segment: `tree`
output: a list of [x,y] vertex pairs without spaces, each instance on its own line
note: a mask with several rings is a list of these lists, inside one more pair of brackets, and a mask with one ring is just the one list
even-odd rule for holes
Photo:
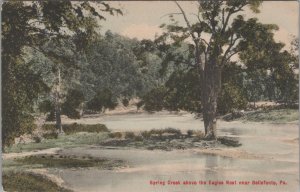
[[[185,22],[186,26],[181,26],[174,20],[174,14],[170,14],[170,18],[173,23],[168,25],[161,25],[168,31],[159,38],[161,40],[166,40],[168,37],[176,44],[190,38],[192,43],[190,45],[193,51],[193,60],[187,60],[187,64],[197,69],[198,73],[198,82],[201,89],[201,101],[206,139],[216,139],[216,129],[217,101],[221,88],[221,73],[225,64],[229,62],[233,56],[239,53],[242,49],[242,43],[249,40],[247,37],[252,33],[255,39],[255,33],[260,33],[261,30],[256,30],[254,31],[249,27],[251,24],[263,26],[263,29],[267,28],[270,30],[276,29],[276,27],[272,25],[264,25],[260,24],[254,19],[250,19],[246,22],[243,16],[240,14],[247,5],[255,13],[259,12],[258,8],[261,2],[262,1],[250,0],[239,0],[217,1],[208,0],[206,1],[198,1],[198,11],[195,15],[197,22],[193,23],[188,18],[186,13],[178,2],[175,2],[180,12],[176,13],[182,16]],[[165,43],[160,44],[165,45]]]
[[275,26],[267,26],[257,23],[256,19],[250,19],[247,27],[255,30],[257,34],[246,33],[244,32],[245,41],[241,42],[240,46],[242,50],[239,54],[240,59],[244,64],[246,68],[246,77],[248,81],[245,86],[248,88],[248,97],[251,101],[255,101],[263,96],[272,100],[283,101],[286,105],[293,103],[297,100],[298,93],[297,80],[297,75],[295,74],[295,70],[298,66],[297,55],[294,50],[297,49],[297,41],[293,40],[292,43],[292,48],[290,51],[284,50],[284,44],[275,42],[272,31],[269,29],[275,28]]
[[35,1],[31,2],[11,1],[3,2],[2,11],[2,95],[3,113],[2,134],[2,149],[5,145],[9,145],[14,142],[14,138],[31,130],[34,126],[34,119],[32,115],[34,102],[42,91],[49,91],[40,74],[36,74],[30,65],[25,64],[23,58],[25,45],[37,50],[43,44],[51,38],[60,39],[79,34],[81,38],[77,42],[77,48],[82,47],[83,43],[88,41],[97,33],[98,27],[97,20],[101,20],[105,19],[102,13],[106,12],[110,14],[121,13],[120,9],[111,8],[106,2],[90,2],[52,1]]
[[114,100],[113,102],[112,92],[108,89],[105,89],[98,91],[91,100],[87,102],[87,108],[94,111],[100,112],[105,111],[108,107],[108,109],[112,109],[116,107],[117,105],[117,104]]

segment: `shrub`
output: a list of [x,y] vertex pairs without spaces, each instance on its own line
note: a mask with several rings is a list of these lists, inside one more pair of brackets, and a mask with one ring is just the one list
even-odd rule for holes
[[98,132],[96,133],[103,132],[109,132],[108,128],[103,124],[94,124],[90,125],[86,124],[87,125],[74,123],[72,124],[66,124],[62,126],[63,130],[65,133],[66,134],[72,134],[78,132]]
[[72,89],[68,91],[68,93],[66,97],[66,101],[62,104],[62,113],[66,115],[70,118],[75,119],[80,119],[80,112],[77,110],[84,101],[84,95],[81,91],[74,89]]
[[143,141],[143,137],[140,135],[136,135],[138,136],[135,136],[134,140],[137,141]]
[[247,105],[248,102],[246,98],[239,87],[230,83],[225,83],[222,88],[222,90],[220,95],[218,98],[218,112],[221,114],[225,114],[229,112],[231,112],[237,109],[244,109],[248,106]]
[[[86,124],[80,124],[75,123],[71,124],[66,124],[62,125],[63,131],[67,134],[72,134],[78,132],[109,132],[108,128],[103,124],[90,124],[92,125]],[[55,124],[44,124],[42,127],[43,130],[48,131],[56,132],[57,129]]]
[[187,133],[188,137],[193,137],[191,136],[195,133],[194,132],[193,130],[188,130]]
[[108,108],[109,109],[113,109],[117,106],[117,102],[115,100],[114,102],[112,91],[108,89],[102,89],[104,90],[99,90],[91,100],[87,102],[87,109],[95,111],[101,111]]
[[132,132],[125,132],[125,139],[134,139],[135,138],[135,134]]
[[165,129],[164,128],[163,133],[170,133],[178,135],[181,135],[181,131],[179,129],[171,128],[170,127]]
[[161,86],[153,89],[145,95],[142,99],[142,100],[144,104],[144,109],[147,111],[152,112],[157,111],[161,111],[163,108],[165,104],[165,96],[167,92],[167,90],[165,87]]
[[114,133],[110,133],[107,135],[111,138],[119,138],[119,139],[122,137],[122,133],[120,132],[112,132]]
[[125,99],[122,99],[122,103],[126,108],[129,104],[129,100],[127,98],[123,98]]
[[195,137],[199,139],[203,139],[205,136],[205,134],[201,131],[194,131],[194,133]]
[[152,138],[151,137],[151,136],[156,135],[161,136],[166,133],[167,134],[173,134],[177,136],[181,135],[181,131],[177,129],[173,128],[168,128],[164,129],[153,129],[149,131],[145,131],[141,132],[141,136],[146,139]]
[[57,129],[55,124],[44,124],[42,127],[42,129],[46,131],[50,131],[55,132]]
[[40,143],[42,139],[38,136],[34,136],[33,139],[35,143]]
[[141,136],[146,139],[149,139],[151,134],[149,134],[151,133],[147,131],[143,131],[142,133],[141,131]]
[[46,139],[57,139],[58,137],[58,133],[54,132],[50,132],[52,133],[47,133],[43,134],[43,137]]

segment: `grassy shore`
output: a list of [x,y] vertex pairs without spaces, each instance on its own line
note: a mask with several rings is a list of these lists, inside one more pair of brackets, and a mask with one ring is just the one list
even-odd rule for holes
[[49,192],[71,192],[71,190],[64,188],[60,186],[54,182],[40,175],[24,172],[18,172],[10,171],[8,172],[3,172],[3,187],[5,191],[12,192],[14,191],[23,192],[46,191]]
[[236,120],[238,120],[254,122],[259,122],[278,123],[286,123],[294,121],[297,121],[299,118],[299,111],[296,109],[276,109],[272,110],[262,110],[246,113],[245,116],[242,117]]

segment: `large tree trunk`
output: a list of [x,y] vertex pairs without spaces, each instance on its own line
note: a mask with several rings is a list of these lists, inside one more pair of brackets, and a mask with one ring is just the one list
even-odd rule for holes
[[216,62],[215,61],[211,61],[208,65],[206,65],[204,70],[202,74],[202,94],[201,101],[203,108],[203,116],[205,131],[205,138],[209,140],[215,140],[217,137],[216,128],[218,127],[216,126],[217,120],[217,104],[218,94],[220,90],[221,80],[221,71]]

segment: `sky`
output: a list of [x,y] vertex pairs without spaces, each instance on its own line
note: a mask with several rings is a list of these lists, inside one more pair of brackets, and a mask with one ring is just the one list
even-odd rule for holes
[[[155,35],[163,32],[159,27],[162,23],[168,23],[169,18],[166,14],[179,12],[177,7],[174,2],[170,1],[114,1],[109,3],[110,5],[117,8],[121,8],[124,14],[123,16],[107,16],[107,20],[101,23],[103,33],[107,30],[132,38],[143,39],[154,39]],[[264,1],[261,6],[259,14],[254,14],[247,9],[242,13],[247,17],[257,17],[260,22],[268,24],[277,24],[280,30],[275,33],[275,39],[288,45],[292,38],[291,35],[298,37],[298,29],[299,23],[298,18],[299,6],[297,1]],[[188,17],[192,20],[196,18],[191,14],[197,10],[197,2],[191,1],[179,1],[180,4],[187,13]]]

